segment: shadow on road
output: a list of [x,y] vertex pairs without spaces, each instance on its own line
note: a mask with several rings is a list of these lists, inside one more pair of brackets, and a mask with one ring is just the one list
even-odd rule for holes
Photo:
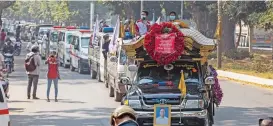
[[273,116],[273,107],[267,108],[258,107],[254,108],[250,108],[234,107],[220,107],[219,110],[216,110],[216,114],[215,118],[217,123],[216,124],[216,125],[223,126],[227,126],[227,124],[231,126],[245,126],[258,125],[258,122],[259,118],[265,118],[263,117]]
[[[39,115],[12,115],[11,118],[14,126],[24,126],[37,125],[42,126],[46,125],[63,126],[109,126],[109,120],[110,115],[113,110],[114,109],[104,108],[97,108],[93,109],[78,109],[59,111],[41,111],[33,113]],[[72,115],[81,114],[83,114],[83,116],[65,116],[68,115]],[[51,114],[49,113],[51,113],[55,113],[59,115]]]

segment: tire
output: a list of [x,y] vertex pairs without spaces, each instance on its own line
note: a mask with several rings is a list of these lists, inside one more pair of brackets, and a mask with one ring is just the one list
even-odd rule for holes
[[72,62],[70,62],[70,69],[71,71],[75,71],[75,69],[72,64]]
[[121,102],[122,98],[122,94],[117,91],[115,91],[114,98],[116,102]]
[[97,72],[98,70],[97,74],[97,78],[98,82],[102,82],[100,78],[101,78],[100,73],[99,67],[98,69]]
[[109,76],[105,77],[104,84],[105,82],[105,87],[108,88],[109,88],[108,79],[109,81],[108,77]]
[[91,69],[90,71],[90,75],[92,79],[96,79],[97,75],[96,71],[95,71]]
[[114,97],[114,89],[110,84],[109,87],[109,97]]
[[83,74],[84,73],[80,64],[80,61],[78,61],[78,73]]

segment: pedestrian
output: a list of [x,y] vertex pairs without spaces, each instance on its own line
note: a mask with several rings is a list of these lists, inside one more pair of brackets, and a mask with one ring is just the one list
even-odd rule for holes
[[47,59],[46,64],[48,64],[48,72],[47,76],[48,80],[47,91],[47,101],[50,102],[49,96],[50,94],[50,90],[52,82],[53,80],[55,92],[55,102],[58,102],[57,95],[58,97],[58,79],[60,79],[58,67],[57,53],[54,50],[49,57]]
[[5,42],[6,36],[5,30],[3,29],[1,30],[0,39],[0,51],[2,49]]
[[175,21],[177,17],[176,16],[176,12],[173,11],[169,13],[169,20],[170,22],[174,22]]
[[39,99],[36,95],[38,82],[39,78],[41,62],[41,58],[38,52],[39,52],[39,46],[35,45],[33,45],[31,49],[31,53],[30,51],[26,56],[25,64],[26,72],[28,76],[28,80],[27,95],[28,99],[30,99],[31,90],[32,84],[33,86],[33,91],[32,93],[33,99]]
[[38,44],[35,39],[35,37],[32,37],[31,42],[29,42],[26,48],[27,52],[31,52],[31,48],[35,45],[36,46],[38,46]]
[[148,11],[142,11],[141,14],[141,19],[136,22],[136,31],[139,36],[145,35],[148,31],[151,25],[147,18],[148,14],[149,14]]
[[121,106],[115,109],[111,116],[111,118],[110,122],[111,126],[139,126],[137,122],[136,121],[136,114],[134,110],[131,107],[124,105]]

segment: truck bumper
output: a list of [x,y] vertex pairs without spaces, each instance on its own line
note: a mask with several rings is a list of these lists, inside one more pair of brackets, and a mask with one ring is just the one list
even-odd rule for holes
[[[181,113],[179,112],[171,112],[171,125],[174,126],[194,126],[205,126],[207,122],[208,118],[207,115],[207,110],[203,110],[201,111],[182,111]],[[140,123],[138,124],[143,126],[146,125],[153,125],[154,112],[136,111],[137,115],[137,122]],[[181,125],[179,122],[181,117]],[[181,115],[183,116],[180,116]]]

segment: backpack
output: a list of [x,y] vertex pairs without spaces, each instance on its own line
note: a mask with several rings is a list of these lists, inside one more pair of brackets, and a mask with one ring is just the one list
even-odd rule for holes
[[25,60],[25,68],[27,72],[31,72],[35,70],[36,68],[34,57],[35,54],[29,57]]

